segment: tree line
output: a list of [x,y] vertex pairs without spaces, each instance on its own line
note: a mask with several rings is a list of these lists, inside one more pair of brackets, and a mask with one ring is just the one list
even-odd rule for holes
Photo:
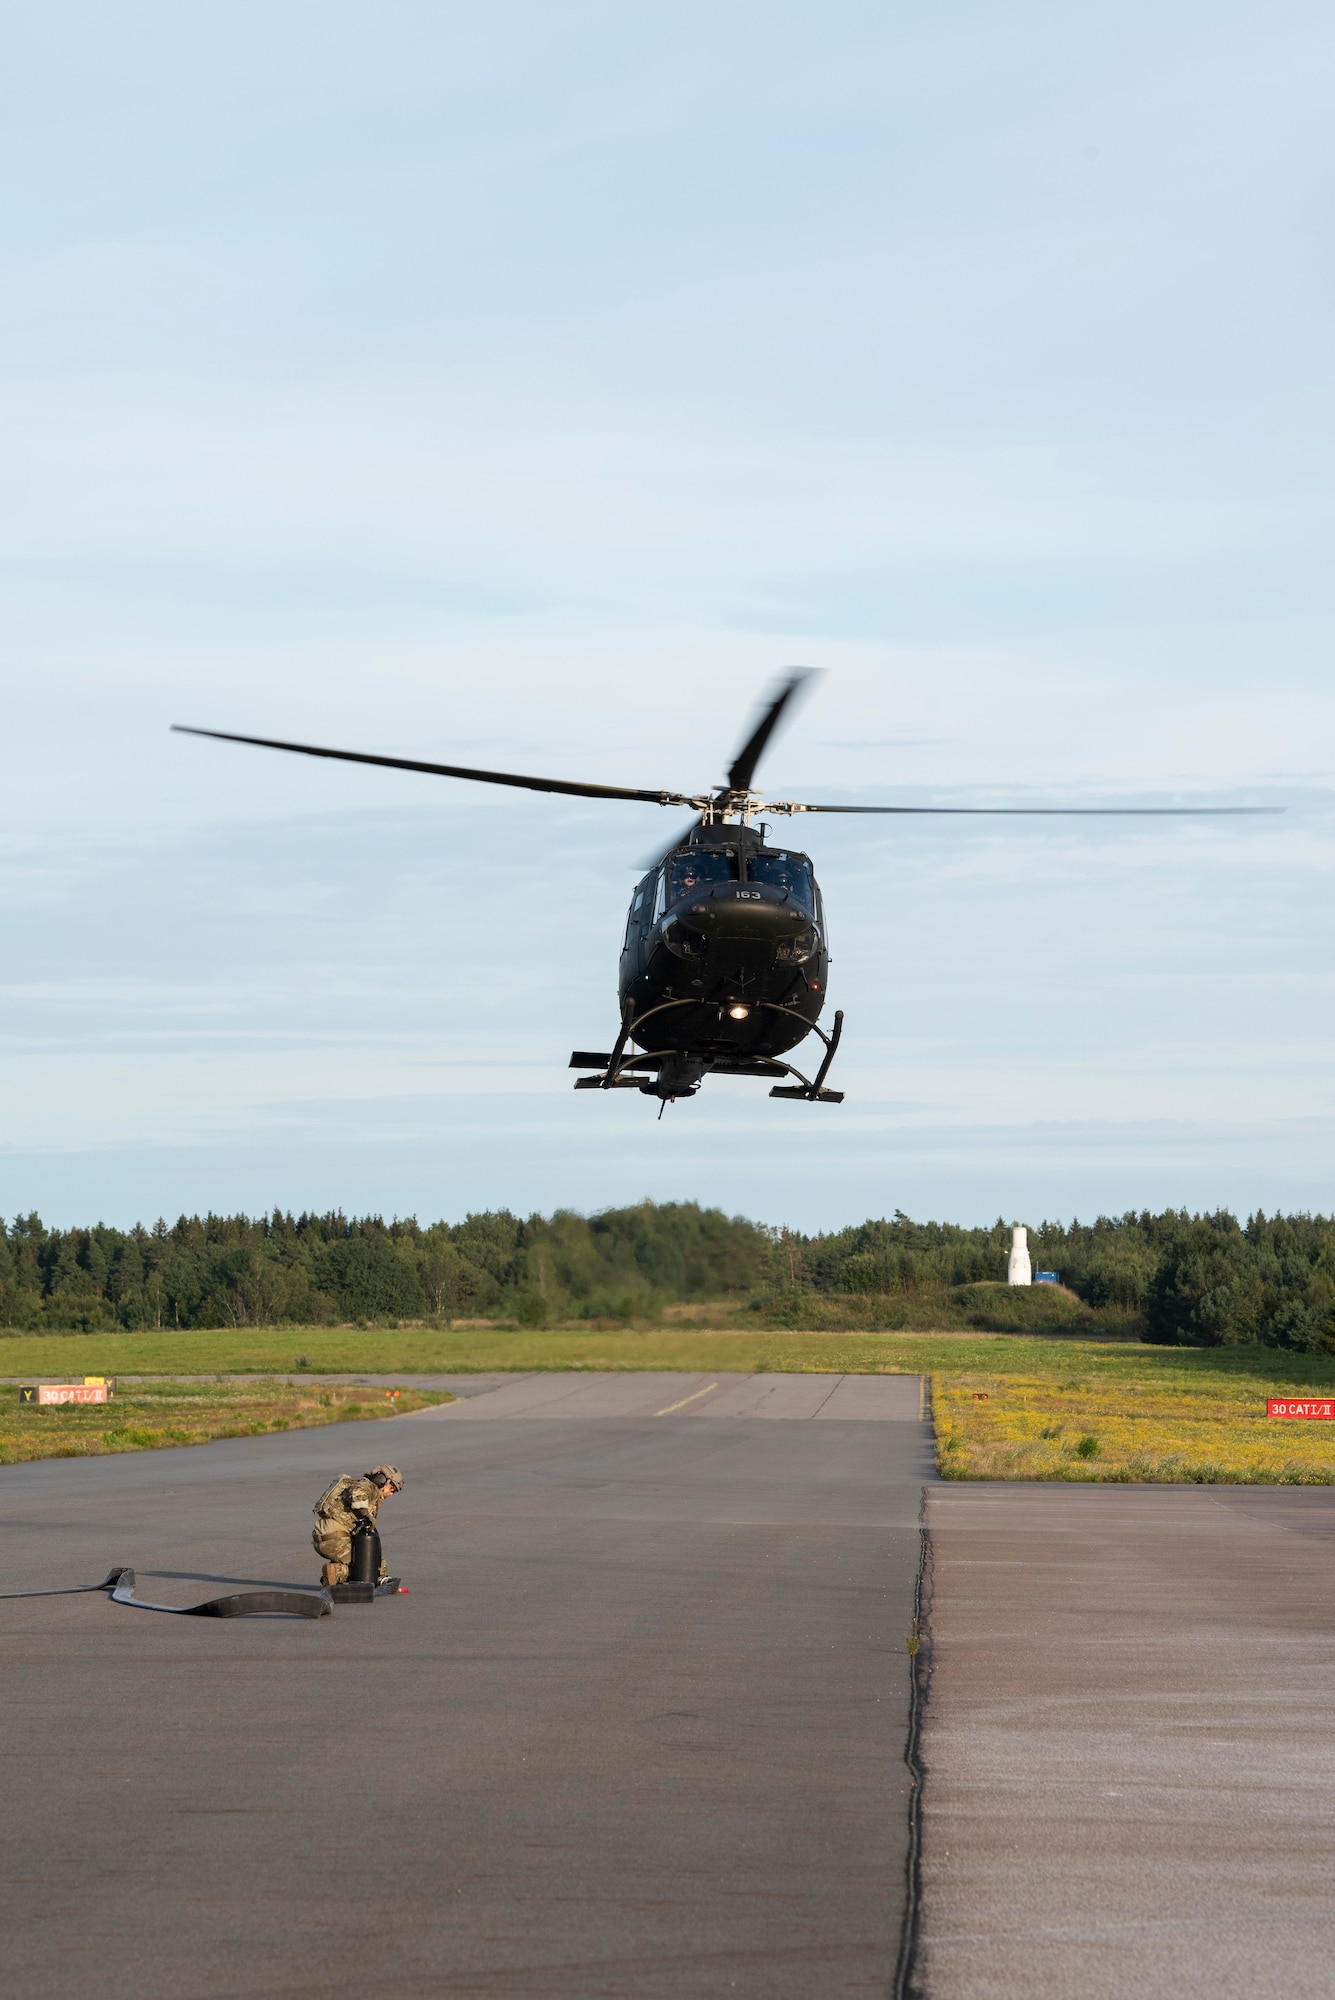
[[[1204,1216],[1172,1209],[1099,1218],[1090,1224],[1044,1222],[1028,1230],[1033,1268],[1058,1272],[1061,1286],[1087,1309],[1157,1344],[1193,1346],[1265,1345],[1305,1352],[1335,1352],[1335,1217],[1254,1214],[1243,1223],[1224,1209]],[[958,1304],[966,1288],[994,1284],[1005,1275],[1011,1242],[1011,1226],[1000,1219],[988,1230],[915,1222],[898,1211],[894,1217],[811,1239],[778,1237],[777,1251],[791,1245],[785,1282],[832,1295],[950,1295]],[[975,1292],[968,1302],[981,1323],[1006,1324]],[[1010,1303],[1039,1308],[1041,1298],[1019,1296]],[[1037,1324],[1033,1312],[1018,1324]]]
[[[777,1229],[690,1203],[642,1204],[585,1217],[569,1211],[520,1219],[506,1211],[471,1214],[458,1224],[324,1214],[184,1217],[151,1227],[48,1229],[36,1214],[16,1217],[0,1231],[0,1326],[11,1332],[382,1323],[476,1317],[529,1323],[650,1321],[672,1304],[728,1300],[758,1320],[796,1326],[813,1313],[881,1311],[883,1323],[919,1324],[951,1311],[940,1323],[996,1324],[997,1286],[1005,1277],[1011,1226],[1000,1219],[988,1229],[913,1220],[902,1213],[815,1236]],[[1204,1346],[1260,1344],[1312,1352],[1335,1352],[1335,1219],[1320,1216],[1200,1215],[1171,1210],[1030,1228],[1035,1267],[1058,1271],[1066,1301],[1159,1343]]]
[[35,1214],[17,1217],[0,1234],[0,1323],[11,1329],[149,1329],[390,1322],[492,1316],[538,1325],[555,1316],[622,1321],[655,1314],[664,1303],[721,1298],[752,1289],[765,1278],[771,1234],[754,1224],[690,1204],[646,1204],[585,1218],[570,1212],[520,1219],[506,1211],[470,1215],[460,1224],[274,1212],[269,1217],[193,1216],[124,1231],[105,1226],[49,1231]]

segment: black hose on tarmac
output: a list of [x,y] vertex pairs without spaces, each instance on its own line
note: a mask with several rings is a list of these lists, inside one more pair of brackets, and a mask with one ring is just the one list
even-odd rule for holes
[[186,1616],[231,1617],[254,1615],[283,1615],[317,1619],[332,1614],[333,1604],[324,1592],[278,1589],[241,1592],[217,1598],[189,1607],[160,1604],[141,1599],[135,1593],[135,1571],[127,1566],[115,1566],[100,1583],[44,1590],[0,1593],[0,1599],[27,1598],[109,1591],[113,1601],[141,1609]]

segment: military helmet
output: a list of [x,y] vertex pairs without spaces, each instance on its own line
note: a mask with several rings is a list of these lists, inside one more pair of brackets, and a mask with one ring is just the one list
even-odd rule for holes
[[405,1484],[402,1472],[395,1465],[381,1464],[372,1469],[369,1477],[385,1488],[396,1493],[402,1490]]

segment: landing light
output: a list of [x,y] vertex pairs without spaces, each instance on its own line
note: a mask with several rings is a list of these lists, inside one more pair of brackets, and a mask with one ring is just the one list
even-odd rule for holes
[[749,1015],[749,1008],[744,1005],[734,1005],[728,1010],[731,1018],[738,1021],[745,1020]]

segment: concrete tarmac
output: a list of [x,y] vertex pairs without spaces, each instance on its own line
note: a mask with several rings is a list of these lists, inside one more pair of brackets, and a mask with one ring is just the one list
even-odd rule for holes
[[182,1620],[86,1597],[0,1602],[0,1669],[3,1673],[5,1986],[29,2000],[88,1992],[137,2000],[368,1995],[791,1996],[886,1993],[898,1948],[906,1833],[907,1631],[917,1558],[919,1495],[932,1467],[917,1378],[577,1376],[478,1384],[463,1403],[396,1419],[188,1448],[0,1468],[6,1590],[94,1581],[114,1562],[133,1564],[144,1596],[189,1605],[231,1586],[314,1584],[310,1507],[332,1475],[392,1456],[409,1482],[381,1515],[387,1553],[412,1593],[316,1620]]
[[1176,2000],[1282,2000],[1335,1993],[1335,1495],[1330,1489],[1052,1485],[939,1485],[930,1489],[932,1670],[924,1734],[926,1766],[922,1915],[914,1991],[935,2000],[1135,2000],[1169,1994]]

